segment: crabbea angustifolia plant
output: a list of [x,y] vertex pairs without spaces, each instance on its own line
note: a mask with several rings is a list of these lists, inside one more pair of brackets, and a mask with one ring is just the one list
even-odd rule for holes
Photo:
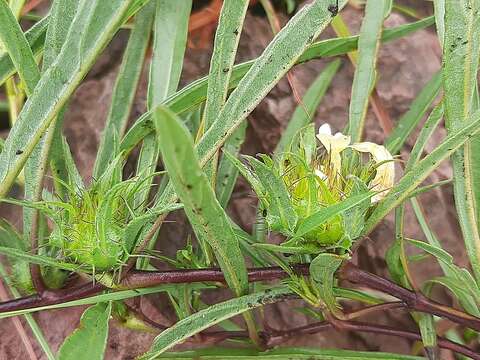
[[[295,359],[299,358],[420,360],[420,356],[315,348],[274,348],[295,336],[333,330],[397,336],[412,347],[407,353],[418,353],[420,340],[428,359],[444,358],[435,351],[440,347],[480,360],[477,332],[480,328],[480,212],[478,67],[480,56],[480,0],[433,0],[421,6],[435,15],[423,18],[401,0],[258,0],[217,0],[194,2],[190,0],[0,0],[0,112],[8,115],[8,137],[0,142],[0,202],[22,205],[23,219],[12,224],[0,218],[0,295],[7,296],[1,285],[8,286],[12,299],[0,302],[0,318],[23,315],[48,360],[103,360],[111,325],[158,333],[142,359]],[[377,59],[385,43],[434,25],[438,36],[438,54],[442,52],[442,67],[429,79],[412,75],[418,94],[399,119],[390,119],[389,112],[398,105],[395,97],[384,96],[386,76],[377,70]],[[89,74],[95,73],[95,82],[104,76],[103,68],[116,76],[109,107],[104,122],[88,119],[100,139],[93,171],[79,174],[63,130],[85,101],[71,101],[74,94],[80,98],[85,91],[76,91]],[[273,154],[241,155],[258,123],[257,113],[250,115],[275,86],[287,76],[297,104]],[[464,244],[462,258],[455,259],[443,249],[445,234],[436,234],[422,210],[420,194],[452,184],[460,231],[455,231],[455,245]],[[53,331],[39,326],[30,312],[79,305],[91,305],[55,355],[42,331]],[[183,69],[185,49],[196,40],[195,30],[206,20],[217,25],[207,74],[190,83],[192,69]],[[348,114],[335,134],[327,124],[314,124],[315,114],[328,91],[330,102],[351,69],[354,75],[348,100]],[[359,268],[371,260],[362,240],[391,212],[395,212],[395,231],[370,238],[390,247],[384,256],[390,276],[381,277]],[[247,54],[236,54],[250,5],[266,12],[248,25],[256,29],[245,36],[255,42],[261,21],[271,28],[272,39],[258,57],[242,63],[235,62]],[[283,307],[282,312],[300,311],[313,321],[298,327],[272,329],[267,305],[302,298],[301,308]],[[120,65],[91,70],[117,33],[116,45],[128,37]],[[257,216],[250,218],[236,186],[239,175],[247,179],[258,199]],[[292,68],[314,59],[321,60],[303,69],[318,73],[300,100]],[[416,216],[425,240],[407,239],[404,225],[407,202]],[[370,127],[365,127],[368,110],[373,110],[368,122],[377,121],[385,133],[384,145],[370,142]],[[376,323],[377,316],[361,317],[401,309],[402,325]],[[451,158],[453,178],[435,182],[429,175]],[[359,32],[351,35],[344,7],[362,16]],[[164,292],[168,305],[157,308],[154,300],[145,314],[142,299]],[[416,264],[423,260],[440,272],[417,278]],[[393,13],[408,14],[405,24],[389,27],[383,23]],[[432,291],[448,298],[453,307],[431,300]],[[37,357],[17,322],[17,326],[31,358]],[[425,57],[404,58],[414,71]],[[439,144],[433,134],[445,124],[446,134]],[[170,353],[176,345],[188,346],[194,341],[191,351]],[[404,163],[394,182],[395,157]],[[168,324],[158,324],[156,317],[167,310]],[[450,326],[443,339],[436,337],[446,322]],[[217,346],[225,340],[235,340],[228,349]],[[336,36],[324,39],[328,26]],[[138,86],[147,83],[145,99]],[[278,19],[277,11],[284,9],[286,18]],[[209,28],[198,37],[203,44]],[[43,11],[30,12],[41,2]],[[380,345],[371,335],[373,347]],[[82,177],[94,179],[85,184]],[[173,209],[179,212],[167,219]]]

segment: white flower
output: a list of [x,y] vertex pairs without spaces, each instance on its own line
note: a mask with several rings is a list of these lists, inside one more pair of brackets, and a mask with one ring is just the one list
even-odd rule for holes
[[340,153],[349,146],[351,140],[350,136],[346,136],[339,132],[334,135],[333,136],[329,124],[323,124],[319,129],[317,137],[325,148],[330,157],[330,161],[334,175],[339,174],[341,170],[341,157]]
[[[394,183],[394,165],[393,158],[389,151],[383,146],[370,142],[363,142],[350,145],[351,137],[338,132],[334,135],[332,135],[331,127],[327,124],[323,124],[319,129],[317,137],[325,148],[330,157],[330,162],[334,176],[340,173],[341,169],[341,152],[349,147],[359,152],[370,154],[377,165],[376,170],[376,174],[370,185],[372,191],[379,192],[371,198],[372,203],[377,202],[384,198]],[[315,174],[325,181],[329,177],[323,172],[325,171],[322,167],[315,170]]]
[[315,175],[318,176],[321,180],[326,181],[328,178],[326,174],[320,169],[315,169]]
[[371,184],[371,190],[379,192],[372,197],[372,202],[377,202],[384,198],[394,183],[394,171],[395,173],[393,158],[389,151],[383,146],[370,142],[364,142],[351,145],[351,148],[364,153],[370,153],[374,161],[378,164],[381,163],[376,168],[376,174]]

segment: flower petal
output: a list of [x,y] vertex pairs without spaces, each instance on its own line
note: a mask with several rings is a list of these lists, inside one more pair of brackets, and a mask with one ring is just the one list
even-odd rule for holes
[[319,177],[320,179],[324,181],[328,179],[327,175],[321,170],[319,169],[315,169],[315,175]]
[[374,191],[379,191],[379,193],[372,197],[372,202],[377,202],[384,198],[393,185],[394,184],[395,168],[392,155],[390,153],[385,147],[371,142],[363,142],[351,145],[351,148],[364,153],[370,153],[373,159],[377,164],[382,163],[376,167],[376,174],[371,183],[371,189]]
[[341,158],[340,153],[349,146],[351,140],[350,136],[343,135],[342,133],[338,132],[333,136],[329,124],[323,124],[319,129],[317,137],[325,148],[327,152],[330,156],[330,160],[333,170],[333,174],[338,174],[341,169]]

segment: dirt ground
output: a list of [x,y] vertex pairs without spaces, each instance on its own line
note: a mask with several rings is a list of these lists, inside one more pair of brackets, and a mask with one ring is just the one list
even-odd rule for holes
[[[72,148],[73,154],[84,178],[89,179],[103,125],[109,105],[111,93],[127,37],[127,32],[119,33],[76,93],[68,108],[65,123],[65,133]],[[385,108],[395,121],[404,113],[423,86],[441,66],[441,51],[435,34],[430,28],[382,46],[378,62],[379,77],[377,89]],[[287,81],[283,79],[248,118],[247,139],[242,151],[247,154],[268,153],[273,150],[296,105]],[[466,264],[454,210],[451,187],[446,186],[422,196],[421,201],[431,226],[460,265]],[[376,335],[331,332],[299,338],[292,338],[286,345],[384,351],[409,353],[413,343],[402,339]],[[349,99],[354,69],[346,57],[342,57],[342,66],[315,115],[317,125],[328,121],[336,131],[342,129],[347,120]],[[390,216],[375,231],[356,253],[356,260],[362,268],[384,276],[388,276],[383,258],[386,250],[393,239],[393,222]],[[149,347],[154,335],[128,331],[112,322],[107,350],[107,359],[131,359]],[[83,308],[71,308],[40,313],[35,316],[54,350],[58,349],[64,338],[76,327]],[[240,43],[238,62],[257,57],[272,38],[265,18],[249,14]],[[244,181],[240,178],[229,208],[230,215],[247,230],[251,229],[254,218],[255,199]],[[170,218],[176,222],[167,224],[162,230],[158,246],[169,255],[183,245],[187,234],[191,231],[182,216],[174,213]],[[283,303],[267,308],[266,315],[271,326],[278,329],[308,324],[311,319],[291,309],[299,304]],[[27,355],[11,321],[3,319],[0,323],[0,359],[26,359]],[[182,86],[208,72],[211,48],[189,48],[186,54]],[[298,90],[302,95],[315,77],[331,59],[323,59],[310,62],[295,68],[293,72]],[[146,312],[165,324],[173,322],[172,310],[164,305],[166,300],[159,295],[144,303]],[[390,313],[365,320],[415,329],[414,324],[407,313]],[[381,143],[385,137],[373,113],[368,111],[366,139]],[[145,111],[147,70],[143,77],[132,114],[132,120]],[[358,30],[362,13],[350,6],[342,13],[354,33]],[[413,238],[423,238],[412,211],[408,208],[406,220],[406,233]],[[420,263],[413,268],[419,282],[426,273],[430,277],[439,270],[430,263]],[[20,226],[20,217],[15,208],[0,207],[0,214]],[[430,181],[448,178],[451,174],[450,166],[446,162],[435,172]],[[386,22],[387,26],[396,26],[412,20],[395,13]],[[406,1],[419,7],[422,14],[431,13],[431,2]],[[442,141],[445,131],[441,128],[435,135],[429,149]],[[446,293],[437,293],[437,297],[448,304],[452,301]],[[321,38],[333,37],[332,29],[328,29]],[[441,359],[452,359],[450,353],[443,353]],[[33,340],[38,356],[42,352]],[[209,296],[209,301],[215,301],[215,297]]]

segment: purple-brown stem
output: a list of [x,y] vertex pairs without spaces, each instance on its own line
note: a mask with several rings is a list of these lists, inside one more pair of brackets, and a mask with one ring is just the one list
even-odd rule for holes
[[378,290],[391,295],[403,301],[409,309],[438,316],[452,321],[475,330],[480,331],[480,318],[476,317],[429,299],[420,293],[416,293],[400,286],[386,279],[362,270],[350,263],[346,263],[342,268],[338,274],[340,279],[347,280],[353,283],[361,284],[372,289]]
[[[348,262],[338,273],[339,278],[390,294],[403,302],[409,310],[413,310],[439,316],[461,325],[480,331],[480,318],[478,318],[447,306],[440,304],[425,297],[402,287],[388,280],[362,270]],[[150,287],[165,284],[204,282],[226,282],[220,269],[201,269],[196,270],[150,271],[130,271],[126,277],[120,282],[119,288],[126,289]],[[56,304],[88,297],[105,289],[104,285],[98,284],[86,284],[72,288],[54,291],[48,290],[41,295],[35,295],[0,303],[0,313],[3,312]],[[267,268],[253,268],[248,270],[248,277],[250,282],[261,281],[269,281],[284,278],[288,276],[280,267],[271,267]],[[304,275],[308,274],[308,264],[301,264],[293,267],[294,271]]]
[[[132,270],[128,274],[120,283],[119,288],[124,289],[146,288],[166,284],[205,282],[220,282],[225,283],[225,279],[221,269],[212,269],[186,270],[154,271],[144,271]],[[4,302],[0,302],[0,313],[43,306],[47,306],[85,298],[106,290],[105,286],[99,283],[89,283],[65,289],[57,290],[47,290],[41,295],[37,294]],[[266,268],[256,268],[248,269],[248,280],[251,282],[276,280],[289,276],[279,267],[270,267]],[[295,273],[308,275],[308,264],[293,266]]]

